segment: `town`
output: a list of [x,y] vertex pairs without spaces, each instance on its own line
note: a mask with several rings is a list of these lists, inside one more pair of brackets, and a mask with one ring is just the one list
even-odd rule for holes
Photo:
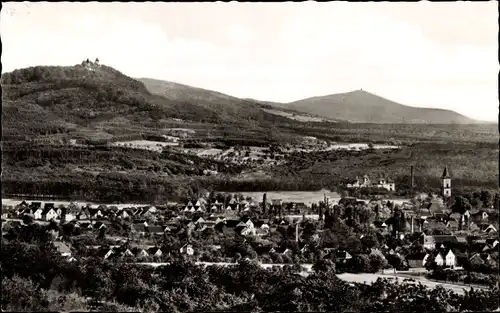
[[[457,281],[487,284],[494,283],[484,275],[471,280],[470,273],[476,271],[483,274],[494,273],[498,265],[498,219],[491,205],[491,195],[483,194],[482,206],[473,208],[466,198],[458,197],[452,201],[451,177],[446,166],[442,176],[442,193],[438,195],[421,195],[399,205],[387,200],[361,200],[351,197],[345,197],[336,202],[327,198],[309,207],[303,203],[284,202],[280,199],[266,199],[266,195],[259,201],[215,193],[184,203],[152,206],[124,207],[106,205],[80,206],[74,203],[56,206],[51,202],[23,201],[15,206],[2,206],[2,240],[15,240],[20,234],[33,235],[43,230],[50,233],[50,241],[67,261],[96,256],[108,260],[150,264],[168,262],[183,256],[199,262],[230,263],[245,259],[257,260],[260,264],[302,264],[306,266],[323,259],[333,260],[339,272],[379,273],[389,269],[414,272],[447,268],[457,273]],[[362,182],[348,188],[368,187],[369,179],[366,175]],[[394,189],[394,183],[382,179],[375,183]]]

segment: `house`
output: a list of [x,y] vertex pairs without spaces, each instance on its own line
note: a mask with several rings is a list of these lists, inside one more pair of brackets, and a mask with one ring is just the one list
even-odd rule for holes
[[429,254],[424,252],[419,252],[421,253],[418,253],[407,256],[407,262],[410,268],[420,268],[424,267],[430,256]]
[[437,214],[442,214],[444,213],[442,204],[435,200],[430,200],[432,201],[425,206],[425,207],[432,215],[436,217]]
[[463,236],[455,236],[457,237],[457,241],[460,243],[465,243],[463,244],[467,243],[467,237]]
[[23,200],[23,201],[14,207],[15,210],[18,210],[30,207],[27,202]]
[[[35,210],[33,214],[34,214],[34,219],[38,220],[42,220],[43,217],[42,217],[44,210],[41,208],[39,208]],[[31,210],[30,208],[29,210]]]
[[96,256],[104,259],[108,259],[114,252],[112,248],[104,248],[102,247],[98,249],[98,250],[95,254]]
[[195,223],[191,221],[192,222],[190,222],[186,225],[186,229],[191,230],[192,230],[196,229],[196,225]]
[[334,258],[335,256],[335,261],[338,262],[344,263],[346,262],[350,259],[352,259],[352,257],[347,251],[343,250],[337,250],[335,253]]
[[254,223],[254,227],[257,229],[269,230],[270,226],[269,225],[269,221],[267,220],[258,220]]
[[164,233],[176,233],[179,229],[179,227],[175,225],[166,225],[163,227]]
[[66,214],[63,213],[63,216],[60,218],[66,222],[68,222],[72,221],[76,219],[76,217],[73,213],[69,212],[64,213]]
[[236,232],[241,235],[248,235],[251,231],[245,223],[241,222],[239,223],[238,223],[234,229],[235,231]]
[[375,221],[374,220],[373,225],[378,228],[385,229],[387,228],[387,224],[383,221],[381,220],[377,220],[379,221]]
[[256,230],[255,228],[255,235],[258,237],[265,237],[265,236],[269,235],[269,233],[268,229],[257,228]]
[[300,250],[300,253],[306,253],[312,250],[311,249],[311,248],[309,244],[305,244],[300,248],[299,252]]
[[88,220],[89,218],[88,212],[84,212],[86,211],[84,210],[80,212],[76,215],[76,218],[79,220]]
[[201,217],[200,217],[194,220],[195,225],[196,224],[202,223],[206,221]]
[[44,205],[44,209],[55,209],[55,204],[53,203],[45,203]]
[[446,227],[452,231],[458,231],[460,228],[460,223],[458,221],[451,219],[453,220],[449,220],[446,224]]
[[2,205],[2,207],[1,218],[5,218],[4,219],[8,218],[12,210],[12,208],[10,208],[7,206]]
[[355,178],[352,182],[347,184],[347,188],[357,188],[370,187],[371,185],[370,179],[369,179],[368,175],[364,175],[362,178],[358,177]]
[[147,251],[147,252],[150,256],[161,257],[163,253],[163,252],[160,248],[156,247],[150,247]]
[[424,248],[432,250],[433,248],[434,250],[436,246],[441,246],[442,244],[446,245],[448,243],[454,243],[458,242],[458,240],[456,236],[448,235],[442,235],[428,236],[424,234],[420,237],[421,243],[422,244]]
[[232,198],[229,202],[228,204],[231,205],[236,205],[237,203],[236,199]]
[[164,229],[160,226],[156,226],[150,225],[146,227],[147,231],[147,232],[151,234],[162,235],[164,234]]
[[32,202],[29,207],[33,209],[37,209],[42,208],[41,202]]
[[72,202],[67,206],[68,212],[69,212],[75,215],[77,215],[81,210],[79,206],[73,202]]
[[190,255],[190,256],[194,254],[194,250],[191,244],[186,244],[180,248],[180,253]]
[[453,213],[449,215],[449,219],[451,220],[452,219],[459,221],[463,219],[463,216],[459,213]]
[[147,253],[147,248],[137,247],[133,247],[131,250],[132,254],[137,258],[145,258],[149,256],[148,251]]
[[485,263],[483,258],[480,253],[475,253],[471,258],[470,256],[469,261],[471,265],[481,265]]
[[136,223],[138,224],[133,224],[132,229],[133,232],[140,233],[145,233],[146,231],[146,227],[145,225],[141,223]]
[[416,210],[416,212],[417,216],[421,216],[420,217],[425,219],[426,218],[433,216],[433,213],[425,206],[423,206]]
[[65,213],[67,208],[62,205],[58,206],[60,207],[54,208],[54,209],[56,212],[58,216],[58,218],[61,218],[64,212]]
[[254,228],[254,224],[251,220],[250,218],[244,217],[243,217],[241,221],[248,227]]
[[369,179],[368,175],[364,175],[362,178],[358,177],[357,177],[349,183],[347,184],[347,188],[363,188],[372,187],[381,188],[385,189],[389,191],[395,191],[395,185],[394,181],[388,178],[382,177],[381,177],[374,182],[371,182],[370,177]]
[[117,217],[122,218],[122,219],[127,218],[133,215],[132,212],[129,211],[125,209],[120,209],[122,210],[119,210],[116,214]]
[[482,224],[478,224],[479,230],[484,233],[493,233],[497,232],[497,230],[492,224],[486,223],[480,223]]
[[89,222],[80,222],[80,221],[75,224],[75,227],[78,227],[84,229],[93,229],[93,225]]
[[393,180],[386,178],[382,177],[378,179],[377,184],[375,184],[375,187],[385,189],[389,191],[395,191],[395,184]]
[[423,227],[422,227],[424,230],[431,231],[435,229],[446,230],[448,229],[445,223],[438,221],[434,220],[436,219],[426,218],[423,223]]
[[101,211],[101,213],[107,211],[108,209],[108,207],[106,205],[102,204],[98,206],[97,209]]
[[450,249],[446,255],[445,258],[445,265],[448,267],[453,268],[451,269],[455,268],[456,264],[456,257],[452,250]]
[[44,210],[41,215],[43,217],[40,219],[47,221],[49,221],[57,218],[57,212],[52,208],[48,208],[50,209],[44,209]]
[[436,221],[442,222],[446,224],[446,223],[449,219],[449,218],[448,214],[447,214],[443,212],[439,213],[435,213],[434,216],[434,217]]
[[136,224],[141,224],[145,226],[146,228],[148,225],[148,224],[146,220],[144,219],[134,219],[133,223]]
[[225,221],[225,217],[223,216],[211,216],[206,219],[207,222],[214,222],[216,224],[223,223]]
[[230,228],[234,228],[241,222],[239,221],[240,220],[234,219],[229,218],[225,220],[225,225]]
[[292,252],[293,251],[289,249],[284,247],[279,247],[275,248],[271,248],[269,251],[269,253],[275,253],[283,255],[287,254],[291,254]]
[[495,238],[490,238],[486,239],[486,242],[491,249],[495,248],[498,245],[499,241]]
[[99,209],[89,208],[88,211],[88,217],[91,219],[97,219],[103,217],[102,211]]
[[203,231],[207,229],[214,229],[216,225],[217,224],[213,221],[203,221],[205,222],[198,223],[196,227],[196,230],[199,231]]
[[487,221],[488,217],[488,213],[483,210],[479,210],[479,211],[470,212],[470,219],[478,224],[484,221]]
[[71,257],[71,251],[69,247],[64,243],[60,241],[54,241],[53,244],[56,250],[64,257]]
[[93,229],[98,230],[105,229],[108,227],[101,221],[97,222],[93,224]]
[[444,266],[445,262],[445,261],[441,253],[438,253],[435,258],[436,259],[434,259],[437,265],[440,266]]

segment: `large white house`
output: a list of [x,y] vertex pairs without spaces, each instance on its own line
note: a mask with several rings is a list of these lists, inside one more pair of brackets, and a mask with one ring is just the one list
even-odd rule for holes
[[450,251],[446,254],[445,261],[446,266],[449,267],[454,268],[456,264],[456,257],[452,250],[448,250]]
[[347,184],[348,189],[349,188],[363,188],[370,187],[383,188],[389,191],[395,191],[395,184],[392,180],[382,177],[378,179],[375,183],[372,183],[368,175],[364,175],[362,178],[358,177],[357,176],[353,183]]

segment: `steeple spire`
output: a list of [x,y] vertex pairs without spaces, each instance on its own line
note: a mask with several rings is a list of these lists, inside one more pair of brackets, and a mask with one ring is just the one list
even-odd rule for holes
[[442,178],[451,178],[451,175],[450,177],[448,169],[447,165],[446,165],[443,172]]

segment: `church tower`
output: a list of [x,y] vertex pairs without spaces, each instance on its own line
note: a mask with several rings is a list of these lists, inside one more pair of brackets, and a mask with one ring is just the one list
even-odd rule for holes
[[445,166],[442,177],[441,178],[441,183],[442,195],[445,200],[451,196],[451,177],[448,170],[447,166]]

